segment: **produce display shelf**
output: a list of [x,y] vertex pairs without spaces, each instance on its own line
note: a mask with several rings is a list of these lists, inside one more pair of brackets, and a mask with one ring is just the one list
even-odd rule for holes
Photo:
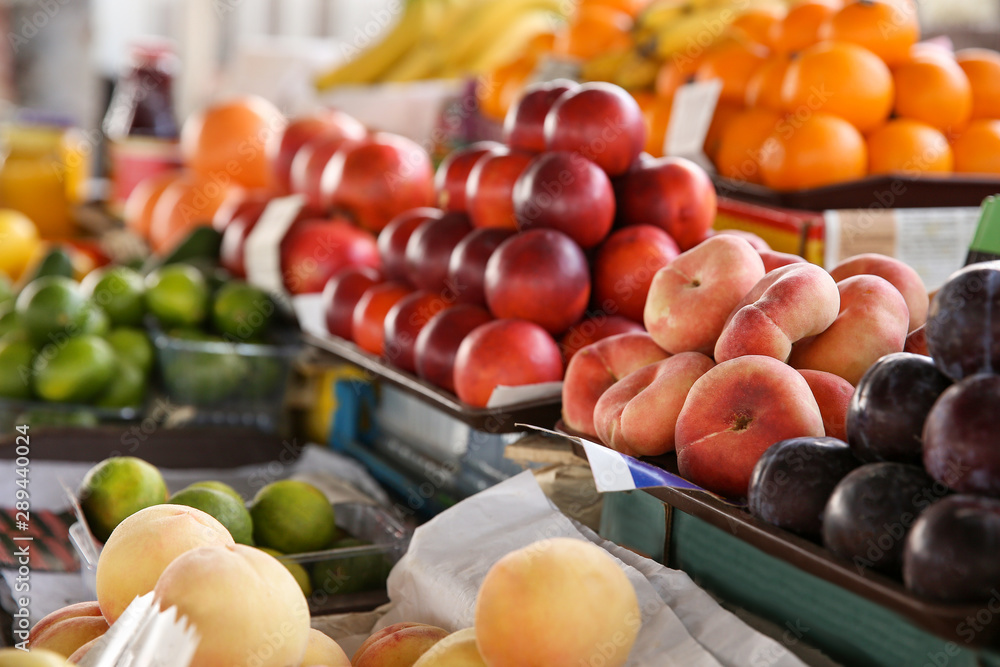
[[729,179],[713,174],[713,179],[719,196],[782,208],[815,211],[876,207],[880,209],[944,207],[978,207],[986,197],[1000,193],[1000,178],[965,176],[960,177],[928,176],[878,175],[844,183],[797,191],[778,191],[756,184]]
[[454,395],[363,350],[353,343],[337,337],[322,337],[303,332],[303,339],[306,343],[325,351],[337,358],[359,367],[372,375],[370,379],[388,382],[415,396],[435,408],[459,420],[475,429],[492,433],[507,433],[519,430],[516,425],[522,423],[537,425],[552,424],[559,416],[561,409],[561,399],[557,396],[549,398],[525,401],[497,408],[478,408],[463,402]]

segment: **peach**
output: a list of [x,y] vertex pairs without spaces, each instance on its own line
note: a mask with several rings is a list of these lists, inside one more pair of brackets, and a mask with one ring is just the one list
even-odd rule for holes
[[32,626],[29,637],[29,643],[34,643],[36,637],[48,628],[60,622],[71,618],[84,617],[102,616],[98,601],[87,601],[69,605],[56,610],[47,615],[38,621]]
[[718,363],[743,355],[764,355],[787,361],[794,343],[804,338],[817,335],[826,330],[836,319],[840,306],[840,297],[836,283],[824,269],[814,264],[791,264],[768,273],[752,288],[732,313],[715,346],[715,358]]
[[794,345],[788,362],[795,368],[821,370],[836,374],[856,386],[864,372],[883,355],[903,351],[909,323],[909,312],[901,293],[887,281],[875,275],[858,275],[838,282],[840,294],[840,312],[833,324],[825,331],[817,336],[804,339]]
[[651,282],[655,273],[676,258],[681,253],[676,243],[667,232],[653,225],[637,224],[614,231],[599,247],[593,261],[593,289],[596,304],[607,312],[623,316],[642,323],[644,308]]
[[473,226],[477,228],[494,227],[516,229],[516,217],[514,212],[513,193],[515,184],[533,158],[532,154],[520,151],[510,151],[505,148],[496,148],[488,151],[479,157],[467,178],[465,199],[466,210]]
[[541,326],[554,336],[562,334],[581,318],[587,307],[591,292],[590,269],[587,259],[580,247],[563,233],[550,229],[533,229],[511,237],[498,246],[487,262],[484,284],[487,305],[496,318],[519,318],[531,321]]
[[356,663],[359,658],[369,647],[383,638],[389,635],[404,629],[412,627],[436,627],[421,623],[413,622],[400,622],[385,627],[371,634],[357,649],[351,659],[352,663]]
[[821,411],[806,380],[791,367],[772,357],[757,355],[748,355],[722,362],[706,373],[693,384],[677,419],[675,438],[679,472],[686,478],[710,491],[732,498],[745,498],[753,469],[763,452],[776,442],[793,437],[822,437],[825,431]]
[[481,656],[477,647],[475,629],[469,628],[452,633],[441,640],[419,658],[413,667],[487,667]]
[[594,420],[594,410],[601,396],[613,385],[626,376],[645,366],[667,358],[669,354],[659,347],[647,332],[617,334],[583,348],[572,357],[567,366],[562,396],[562,417],[566,426],[573,430],[592,437],[597,437]]
[[625,664],[642,624],[641,612],[634,588],[617,561],[603,549],[583,539],[555,538],[540,541],[506,555],[491,567],[481,585],[475,607],[475,623],[477,643],[481,656],[490,667],[524,667],[528,665],[569,666],[601,664],[606,667],[620,667]]
[[684,352],[639,369],[620,380],[603,393],[594,408],[594,427],[603,443],[619,452],[633,456],[657,456],[674,450],[676,421],[691,387],[695,381],[716,365],[712,359],[698,352]]
[[101,614],[99,604],[95,601],[71,605],[51,613],[41,620],[33,627],[29,636],[29,644],[33,650],[44,648],[55,652],[67,658],[75,653],[80,647],[101,636],[108,630],[109,624]]
[[926,333],[926,327],[925,325],[913,330],[907,335],[904,345],[904,352],[923,355],[924,356],[930,356],[927,344]]
[[466,212],[466,190],[469,174],[480,157],[494,149],[503,149],[503,145],[493,141],[481,141],[451,152],[441,162],[435,174],[435,187],[437,198],[437,204],[446,211]]
[[378,637],[375,641],[368,640],[355,654],[352,660],[353,667],[412,667],[421,656],[449,634],[446,630],[433,626],[421,624],[397,624],[377,633]]
[[764,264],[765,271],[769,272],[775,269],[792,264],[807,263],[806,259],[798,255],[771,250],[758,250],[759,254]]
[[415,372],[415,352],[416,340],[420,332],[435,315],[451,306],[443,297],[436,293],[425,291],[418,291],[405,296],[390,309],[384,318],[384,336],[383,355],[387,360],[406,371]]
[[559,381],[563,378],[563,365],[561,353],[555,340],[541,327],[525,320],[511,319],[500,319],[479,326],[465,337],[459,347],[454,364],[454,383],[457,395],[462,401],[477,407],[485,407],[496,386],[517,386]]
[[644,310],[644,323],[651,336],[659,345],[672,354],[688,351],[696,351],[711,355],[729,316],[744,297],[764,276],[763,262],[755,249],[744,239],[731,235],[716,235],[683,253],[655,274],[651,283]]
[[407,210],[393,218],[379,233],[377,239],[377,248],[382,261],[382,268],[386,278],[391,279],[408,281],[410,273],[406,257],[406,249],[410,238],[421,225],[429,220],[439,219],[444,215],[441,210],[428,207],[422,207]]
[[469,333],[482,324],[492,321],[492,317],[484,308],[468,304],[459,304],[437,314],[428,321],[417,336],[414,346],[414,361],[417,374],[422,378],[451,392],[455,392],[454,381],[454,364],[460,344]]
[[422,289],[440,292],[445,290],[448,276],[450,259],[455,248],[472,229],[465,214],[457,212],[449,212],[436,219],[430,218],[420,225],[409,238],[406,245],[405,258],[409,282]]
[[75,665],[79,664],[87,654],[92,647],[100,641],[101,637],[97,637],[80,646],[68,659],[68,662]]
[[710,237],[718,234],[725,235],[733,235],[742,238],[747,241],[759,252],[772,250],[770,246],[765,240],[755,233],[739,229],[724,229],[720,230],[710,230]]
[[116,527],[102,549],[96,571],[96,593],[103,614],[109,623],[114,623],[135,597],[152,591],[162,573],[175,558],[188,551],[209,545],[233,545],[233,538],[224,525],[207,513],[191,507],[168,504],[162,504],[143,509],[128,517]]
[[378,270],[364,266],[346,267],[329,279],[322,293],[322,300],[325,316],[325,321],[328,332],[336,336],[353,341],[353,314],[358,302],[369,288],[383,281],[382,275]]
[[489,259],[498,246],[515,234],[514,230],[499,228],[482,228],[471,231],[455,246],[449,259],[446,282],[446,288],[453,293],[456,302],[485,306],[486,302],[485,289],[485,279],[486,269]]
[[846,422],[848,407],[855,388],[844,379],[834,374],[815,370],[802,369],[798,371],[807,382],[820,409],[823,420],[826,436],[847,442]]
[[912,267],[897,259],[877,253],[864,253],[847,258],[830,271],[835,281],[840,282],[846,278],[859,275],[876,275],[890,282],[903,296],[909,311],[909,331],[913,331],[925,323],[929,307],[929,300],[926,288],[920,276]]
[[398,281],[388,281],[373,284],[365,291],[356,303],[352,314],[351,331],[354,342],[365,351],[381,356],[385,348],[385,319],[391,309],[404,298],[415,291],[406,283]]
[[351,661],[340,646],[330,637],[315,628],[310,628],[305,653],[300,664],[304,667],[315,665],[322,665],[326,667],[351,667]]
[[630,319],[615,315],[596,314],[582,320],[571,327],[562,337],[559,342],[567,365],[574,355],[581,349],[596,342],[617,334],[634,332],[645,333],[645,329],[638,323]]
[[162,608],[177,607],[179,615],[185,616],[198,631],[201,638],[190,667],[215,667],[219,665],[252,664],[262,667],[284,667],[301,664],[309,640],[310,618],[307,601],[294,577],[280,561],[259,549],[243,545],[201,547],[182,554],[163,571],[154,589],[155,598]]

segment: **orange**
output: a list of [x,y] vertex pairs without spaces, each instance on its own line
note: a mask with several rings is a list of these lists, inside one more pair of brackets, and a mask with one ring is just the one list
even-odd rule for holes
[[646,141],[644,150],[655,157],[660,157],[664,154],[663,149],[672,108],[672,97],[662,97],[645,92],[632,93],[641,108],[646,127]]
[[748,107],[761,107],[777,111],[784,111],[782,100],[782,88],[791,59],[786,54],[774,54],[754,72],[747,84],[745,102]]
[[742,104],[720,101],[715,110],[706,137],[703,147],[705,154],[710,158],[714,160],[721,146],[721,136],[730,121],[738,115],[744,108]]
[[718,78],[722,80],[722,88],[720,100],[739,104],[743,104],[746,94],[746,87],[752,75],[766,60],[768,52],[765,47],[737,37],[729,37],[721,40],[707,50],[695,73],[695,80],[702,81]]
[[769,44],[775,52],[788,54],[802,50],[817,42],[820,29],[833,15],[843,7],[843,0],[801,0],[790,8],[783,20],[774,24],[770,29]]
[[945,136],[937,129],[925,123],[909,119],[893,119],[867,136],[869,160],[869,173],[874,174],[903,173],[909,175],[918,175],[922,173],[946,173],[952,171],[953,165],[952,151]]
[[526,55],[540,56],[551,52],[553,48],[555,40],[555,32],[541,32],[530,39],[527,44],[524,51]]
[[912,0],[854,0],[847,4],[824,24],[819,33],[819,39],[850,42],[867,48],[884,60],[888,65],[893,66],[906,60],[913,45],[919,41],[920,31],[917,9]]
[[127,227],[142,238],[148,238],[154,206],[165,189],[184,174],[180,171],[169,171],[146,178],[132,190],[126,202],[123,213],[124,222]]
[[536,60],[530,56],[524,56],[499,67],[492,72],[481,76],[476,83],[476,95],[480,111],[487,117],[498,122],[502,122],[510,105],[517,97],[536,67]]
[[894,109],[896,116],[922,121],[942,131],[959,130],[967,123],[971,116],[973,100],[971,86],[963,70],[952,58],[938,55],[929,55],[925,53],[911,58],[894,69],[893,76],[896,94]]
[[654,89],[657,95],[663,97],[668,97],[673,95],[679,87],[691,82],[700,61],[696,59],[686,58],[675,58],[664,62],[661,66],[654,84]]
[[633,18],[637,16],[650,4],[650,0],[581,0],[578,6],[583,7],[599,6],[614,9],[625,13]]
[[861,132],[867,132],[882,124],[888,117],[893,105],[893,83],[891,71],[874,53],[858,45],[840,42],[829,42],[815,45],[803,51],[790,62],[782,90],[782,100],[786,111],[800,117],[807,113],[819,111],[836,115],[852,123]]
[[223,181],[250,188],[265,188],[270,186],[272,175],[267,156],[268,145],[280,137],[286,122],[280,111],[264,98],[248,96],[217,103],[193,113],[184,123],[181,134],[181,151],[186,164],[203,176],[215,181]]
[[201,226],[210,226],[217,210],[225,200],[230,190],[220,181],[214,181],[195,174],[189,174],[168,185],[157,200],[152,212],[149,235],[150,244],[155,253],[166,254],[181,241],[195,228]]
[[732,118],[721,134],[720,146],[715,159],[716,167],[720,174],[726,177],[753,183],[762,183],[759,160],[761,149],[768,137],[775,131],[782,119],[783,115],[773,110],[762,108],[744,110]]
[[839,117],[825,113],[813,113],[801,121],[793,116],[786,118],[764,142],[760,156],[761,175],[765,185],[778,190],[796,190],[819,187],[862,178],[867,173],[867,151],[864,139],[854,126]]
[[557,33],[553,45],[553,53],[559,55],[587,60],[610,51],[626,50],[632,46],[631,31],[633,24],[632,16],[622,11],[607,6],[595,5],[581,5],[568,25]]
[[778,7],[770,6],[749,9],[738,16],[730,25],[729,30],[747,40],[770,48],[770,37],[773,26],[781,22],[785,15],[785,11]]
[[1000,119],[1000,53],[986,49],[971,48],[958,51],[955,55],[956,61],[966,74],[971,86],[973,103],[971,118],[976,119]]
[[971,122],[952,142],[952,149],[954,156],[954,168],[956,172],[986,174],[1000,174],[1000,120],[980,119]]

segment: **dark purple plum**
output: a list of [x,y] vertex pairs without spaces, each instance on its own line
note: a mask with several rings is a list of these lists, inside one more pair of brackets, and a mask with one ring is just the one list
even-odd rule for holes
[[954,495],[946,498],[929,507],[915,522],[905,542],[903,561],[903,576],[906,586],[917,595],[937,601],[948,602],[977,602],[990,598],[1000,586],[1000,509],[1000,500],[968,495]]
[[849,405],[846,424],[848,442],[858,457],[866,462],[893,461],[918,465],[922,462],[922,435],[925,419],[937,399],[952,383],[949,377],[943,374],[928,357],[906,353],[896,353],[884,356],[869,368],[860,381]]
[[844,441],[828,437],[801,437],[779,441],[767,449],[756,464],[749,485],[749,511],[755,516],[771,524],[813,539],[820,539],[824,508],[831,493],[840,480],[861,464]]
[[940,369],[956,381],[975,373],[1000,371],[1000,260],[970,265],[952,274],[931,302],[926,325],[926,335],[928,351]]
[[924,465],[933,478],[960,493],[975,493],[1000,497],[1000,428],[1000,376],[989,374],[977,374],[960,381],[944,392],[930,411],[924,427]]
[[836,555],[853,563],[860,573],[869,568],[896,574],[901,567],[904,541],[909,530],[920,513],[949,492],[946,487],[938,485],[920,467],[892,462],[878,462],[864,465],[847,474],[836,486],[825,507],[822,532],[824,545]]

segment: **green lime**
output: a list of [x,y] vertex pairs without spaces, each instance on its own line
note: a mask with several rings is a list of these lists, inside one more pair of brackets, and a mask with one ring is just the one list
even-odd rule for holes
[[194,488],[188,487],[172,495],[168,502],[174,504],[184,505],[202,510],[215,518],[227,528],[235,541],[240,544],[253,545],[253,529],[251,517],[244,504],[226,493],[211,488]]
[[257,340],[267,329],[273,316],[275,308],[271,298],[263,291],[239,281],[234,281],[223,286],[216,295],[212,310],[212,319],[215,329],[226,338],[234,342],[245,342]]
[[82,292],[105,312],[114,326],[136,326],[141,324],[145,311],[144,293],[145,287],[143,276],[129,267],[119,266],[112,268],[103,268],[90,272],[81,283]]
[[[384,588],[392,563],[385,554],[368,554],[339,557],[317,562],[312,566],[312,582],[315,589],[323,591],[330,595],[362,592]],[[371,545],[370,543],[353,538],[346,538],[336,541],[332,548],[336,549]]]
[[235,351],[233,346],[219,338],[198,332],[183,336],[185,340],[221,343],[221,350],[217,351],[179,349],[162,352],[161,364],[165,386],[175,399],[200,405],[216,403],[239,394],[248,377],[246,361]]
[[5,336],[14,331],[21,329],[18,315],[16,311],[12,309],[9,309],[0,316],[0,336]]
[[114,409],[140,406],[144,403],[147,387],[147,378],[142,369],[130,362],[122,359],[118,359],[114,376],[107,388],[97,397],[95,404],[100,407]]
[[80,334],[89,334],[103,337],[110,331],[110,321],[106,313],[97,306],[92,303],[88,303],[85,309],[85,313],[82,325],[81,324]]
[[105,336],[105,340],[110,344],[119,358],[127,361],[137,366],[146,376],[151,372],[155,358],[154,348],[145,331],[141,329],[129,327],[119,327],[112,330]]
[[218,491],[227,494],[242,504],[245,502],[242,496],[231,486],[220,481],[212,480],[206,480],[190,484],[187,488],[206,488]]
[[254,538],[259,545],[276,549],[282,553],[295,554],[320,550],[329,546],[337,535],[337,530],[333,508],[325,494],[311,484],[295,480],[280,480],[267,485],[256,494],[250,510],[254,525]]
[[0,312],[4,311],[5,308],[10,307],[12,308],[15,300],[15,294],[11,280],[4,274],[0,271]]
[[87,402],[101,395],[110,384],[117,368],[117,360],[111,346],[100,337],[88,335],[66,340],[62,345],[50,344],[41,349],[35,358],[33,366],[35,392],[45,400],[56,402]]
[[273,549],[262,547],[257,547],[262,551],[278,559],[290,572],[302,590],[303,594],[307,597],[311,595],[313,590],[311,584],[309,575],[304,567],[300,564],[289,559],[282,553]]
[[39,345],[60,341],[66,336],[78,335],[86,322],[88,315],[87,301],[74,281],[62,276],[46,276],[32,281],[23,289],[16,302],[16,311],[21,322],[34,342]]
[[5,341],[0,343],[0,397],[16,399],[30,399],[32,395],[31,380],[32,368],[35,352],[32,345],[26,341]]
[[145,303],[150,313],[154,315],[164,328],[179,327],[196,327],[206,320],[209,307],[209,289],[204,277],[197,269],[185,264],[171,264],[153,271],[146,279]]
[[93,428],[100,425],[99,419],[92,410],[85,409],[66,411],[41,408],[36,408],[23,413],[19,413],[14,421],[19,424],[28,423],[34,429],[45,427],[58,428],[72,427],[77,428]]
[[156,467],[141,459],[133,457],[112,457],[98,463],[89,470],[81,484],[79,491],[80,504],[91,530],[96,538],[102,542],[106,541],[114,529],[121,521],[141,509],[166,502],[168,495],[167,487],[161,473]]

